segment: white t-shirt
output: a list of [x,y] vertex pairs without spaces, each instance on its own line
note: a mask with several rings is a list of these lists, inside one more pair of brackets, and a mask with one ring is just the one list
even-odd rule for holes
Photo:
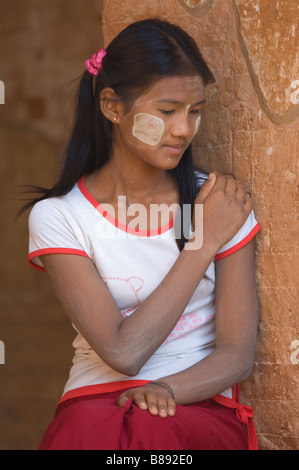
[[[84,184],[83,177],[66,196],[52,197],[37,203],[30,212],[29,221],[29,263],[37,269],[45,271],[39,255],[54,253],[68,253],[84,256],[92,260],[98,272],[108,287],[124,317],[131,315],[134,311],[152,292],[160,283],[172,267],[180,253],[173,235],[173,226],[172,221],[158,231],[136,232],[131,228],[121,224],[96,201],[87,190]],[[206,273],[207,278],[202,279],[177,324],[168,337],[141,369],[136,377],[129,377],[114,370],[99,357],[73,325],[78,334],[73,343],[75,350],[73,364],[63,393],[85,386],[131,380],[153,380],[182,371],[201,360],[214,350],[216,337],[214,316],[215,312],[214,298],[215,264],[213,260]],[[215,257],[216,261],[235,252],[251,240],[260,229],[252,211],[244,225],[228,244],[222,247]]]

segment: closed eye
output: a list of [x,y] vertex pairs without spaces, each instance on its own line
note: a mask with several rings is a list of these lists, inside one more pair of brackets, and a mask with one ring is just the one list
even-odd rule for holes
[[173,110],[165,110],[161,109],[159,110],[162,114],[166,115],[170,115],[174,114],[175,111]]

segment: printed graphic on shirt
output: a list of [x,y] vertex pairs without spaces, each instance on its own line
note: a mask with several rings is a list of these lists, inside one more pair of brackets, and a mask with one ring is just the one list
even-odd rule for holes
[[[132,276],[125,278],[109,276],[110,277],[101,277],[118,304],[123,317],[126,318],[132,314],[144,299],[141,296],[141,291],[144,287],[144,280],[141,278],[136,276]],[[191,332],[199,328],[204,324],[214,318],[214,315],[208,315],[204,312],[198,311],[187,314],[183,314],[182,316],[170,334],[163,343],[166,344],[171,341],[181,338],[185,338],[186,334]],[[122,307],[126,304],[126,308]]]
[[[130,233],[122,232],[128,236],[120,240],[110,237],[98,238],[97,230],[120,230],[113,220],[109,221],[96,211],[92,199],[83,186],[76,185],[67,195],[42,201],[36,204],[30,213],[29,222],[29,262],[37,269],[43,269],[41,256],[50,253],[61,253],[84,256],[92,261],[115,301],[124,318],[129,317],[160,284],[180,254],[175,240],[167,236],[170,226],[162,234],[147,234],[143,238]],[[184,313],[163,343],[133,379],[138,380],[155,380],[161,377],[179,372],[201,360],[214,350],[216,342],[216,335],[214,318],[214,289],[215,263],[220,259],[230,255],[241,248],[253,238],[260,228],[252,211],[245,223],[236,234],[217,254],[207,273],[207,279],[201,281],[189,302]],[[118,380],[127,380],[128,377],[114,370],[106,364],[90,346],[81,334],[77,332],[75,358],[65,390],[73,389],[100,383],[112,383]],[[201,184],[206,179],[202,176]]]
[[189,314],[183,315],[174,328],[168,337],[164,342],[166,345],[170,340],[174,340],[180,338],[185,338],[186,334],[200,327],[205,323],[209,321],[214,318],[214,314],[208,315],[200,311],[198,312],[194,312]]
[[124,309],[121,309],[121,313],[125,318],[132,314],[141,302],[139,297],[139,293],[142,288],[144,283],[143,279],[139,278],[135,276],[131,276],[127,278],[113,277],[102,277],[103,280],[116,301],[121,298],[123,304],[127,305],[128,307]]

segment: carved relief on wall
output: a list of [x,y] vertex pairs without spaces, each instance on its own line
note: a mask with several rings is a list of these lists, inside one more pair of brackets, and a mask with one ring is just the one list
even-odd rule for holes
[[299,38],[296,20],[298,3],[286,0],[234,0],[235,9],[238,26],[238,31],[241,48],[249,69],[254,86],[259,98],[261,106],[271,120],[275,123],[280,124],[292,121],[299,115],[299,57],[296,53],[298,49]]
[[179,3],[188,11],[194,15],[200,17],[205,15],[211,8],[213,6],[214,0],[179,0]]

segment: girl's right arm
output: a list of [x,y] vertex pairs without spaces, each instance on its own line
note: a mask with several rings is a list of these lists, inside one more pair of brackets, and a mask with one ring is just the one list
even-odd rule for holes
[[[92,261],[80,256],[65,254],[49,254],[42,257],[43,263],[51,279],[56,295],[73,323],[97,354],[112,368],[126,375],[134,376],[163,342],[172,331],[185,309],[191,297],[219,249],[230,240],[244,223],[252,209],[251,200],[233,178],[217,175],[217,180],[208,180],[202,188],[195,203],[204,203],[203,230],[203,243],[201,249],[192,249],[193,240],[188,241],[186,248],[182,250],[173,266],[160,284],[136,310],[131,316],[124,318],[111,294],[99,275]],[[195,227],[195,231],[202,228]]]

